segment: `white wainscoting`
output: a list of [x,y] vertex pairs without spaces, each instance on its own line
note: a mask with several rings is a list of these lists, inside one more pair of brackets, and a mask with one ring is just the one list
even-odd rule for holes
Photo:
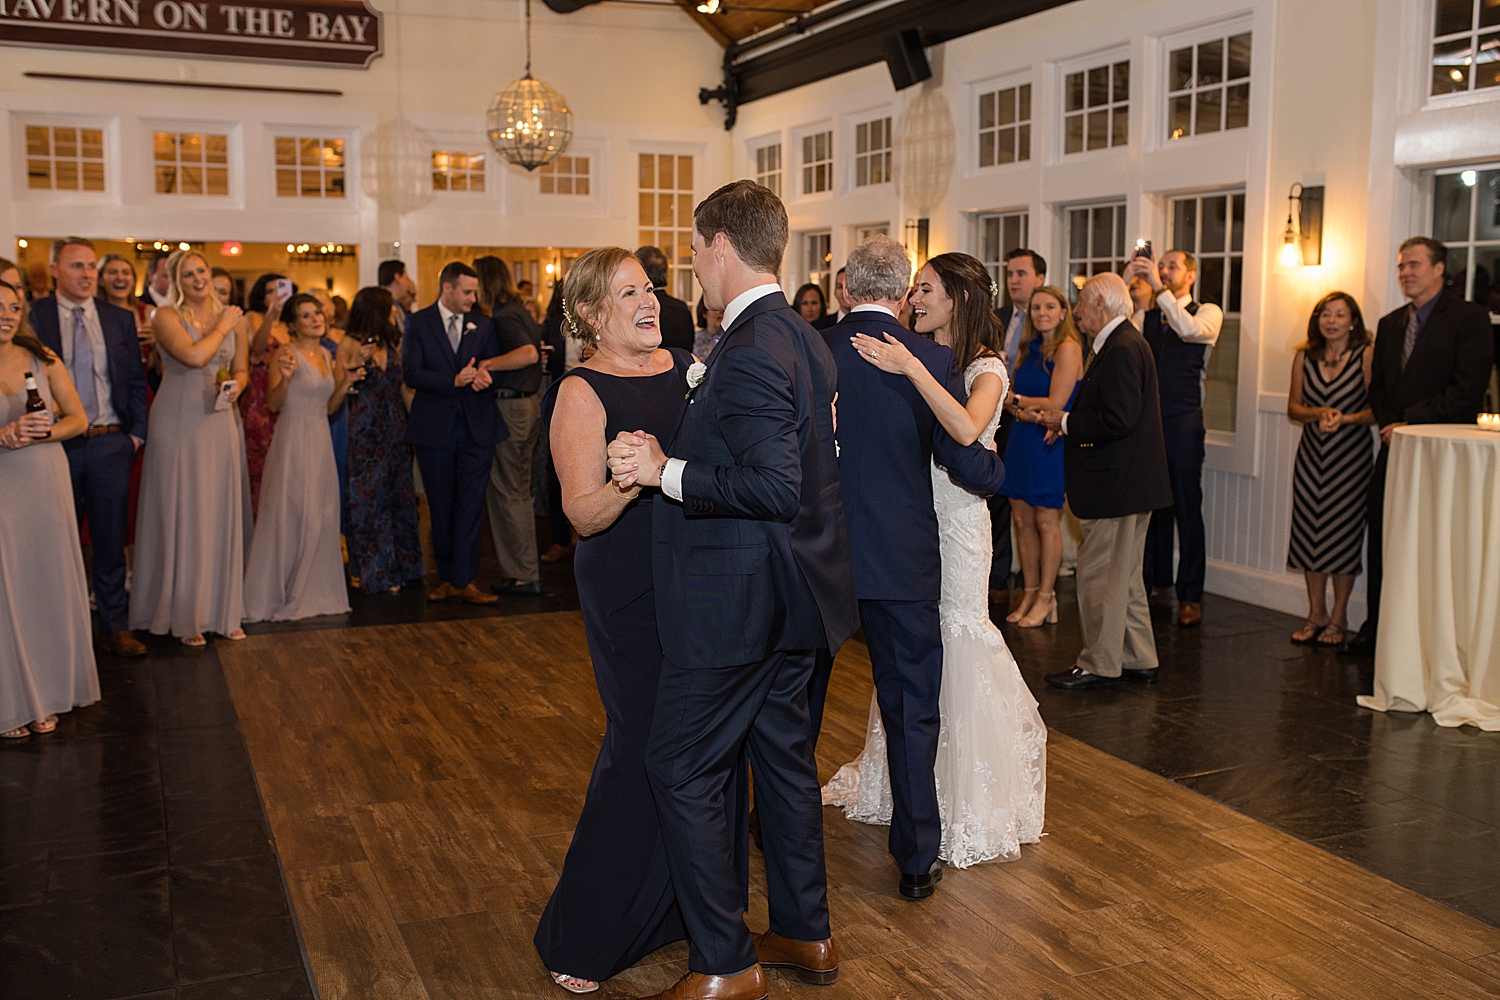
[[[1259,476],[1206,469],[1204,476],[1204,512],[1207,536],[1206,590],[1212,593],[1298,616],[1307,614],[1307,599],[1302,573],[1286,571],[1290,524],[1293,463],[1302,428],[1286,419],[1286,395],[1262,393],[1258,406]],[[1364,575],[1358,577],[1350,604],[1350,621],[1361,622],[1366,612]]]

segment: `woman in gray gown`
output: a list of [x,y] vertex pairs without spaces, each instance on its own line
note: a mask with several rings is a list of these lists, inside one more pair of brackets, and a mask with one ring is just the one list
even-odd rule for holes
[[130,628],[177,636],[187,646],[204,646],[204,632],[213,632],[230,639],[242,639],[244,555],[252,523],[246,453],[238,408],[232,404],[248,382],[248,333],[240,308],[224,305],[213,291],[209,266],[199,253],[183,250],[170,256],[168,304],[155,311],[152,324],[163,366],[163,379],[151,409],[152,447],[146,451],[138,510],[134,574],[130,605]]
[[[29,332],[23,295],[18,287],[0,281],[0,618],[5,624],[0,629],[0,738],[14,739],[54,731],[57,715],[100,699],[91,635],[86,586],[68,462],[60,442],[84,432],[88,420],[63,364]],[[46,408],[40,412],[26,413],[30,375]]]
[[259,514],[246,566],[245,605],[246,621],[288,621],[349,611],[340,540],[340,490],[327,417],[341,406],[352,380],[349,373],[321,344],[326,320],[319,300],[302,293],[289,302],[291,344],[282,347],[270,367],[267,407],[279,416],[263,474]]

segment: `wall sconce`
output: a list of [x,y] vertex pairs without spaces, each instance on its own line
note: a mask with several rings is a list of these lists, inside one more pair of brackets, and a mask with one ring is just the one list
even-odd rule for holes
[[1299,183],[1294,183],[1289,191],[1288,212],[1279,259],[1282,266],[1288,269],[1304,266],[1321,265],[1324,186],[1305,187]]

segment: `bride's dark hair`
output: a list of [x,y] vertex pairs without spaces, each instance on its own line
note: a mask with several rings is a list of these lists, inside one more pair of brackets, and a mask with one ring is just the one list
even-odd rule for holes
[[949,252],[928,259],[926,266],[931,267],[941,281],[944,289],[953,301],[953,317],[951,327],[952,346],[960,371],[964,371],[977,358],[985,354],[1003,355],[1001,328],[993,307],[993,281],[985,265],[974,257],[965,253]]

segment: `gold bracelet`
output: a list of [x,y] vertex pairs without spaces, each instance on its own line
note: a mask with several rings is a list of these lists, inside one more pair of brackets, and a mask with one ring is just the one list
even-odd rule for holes
[[635,491],[632,493],[621,490],[617,481],[611,479],[610,483],[610,487],[615,494],[620,497],[628,500],[633,499],[640,494],[641,488],[639,484],[634,487]]

